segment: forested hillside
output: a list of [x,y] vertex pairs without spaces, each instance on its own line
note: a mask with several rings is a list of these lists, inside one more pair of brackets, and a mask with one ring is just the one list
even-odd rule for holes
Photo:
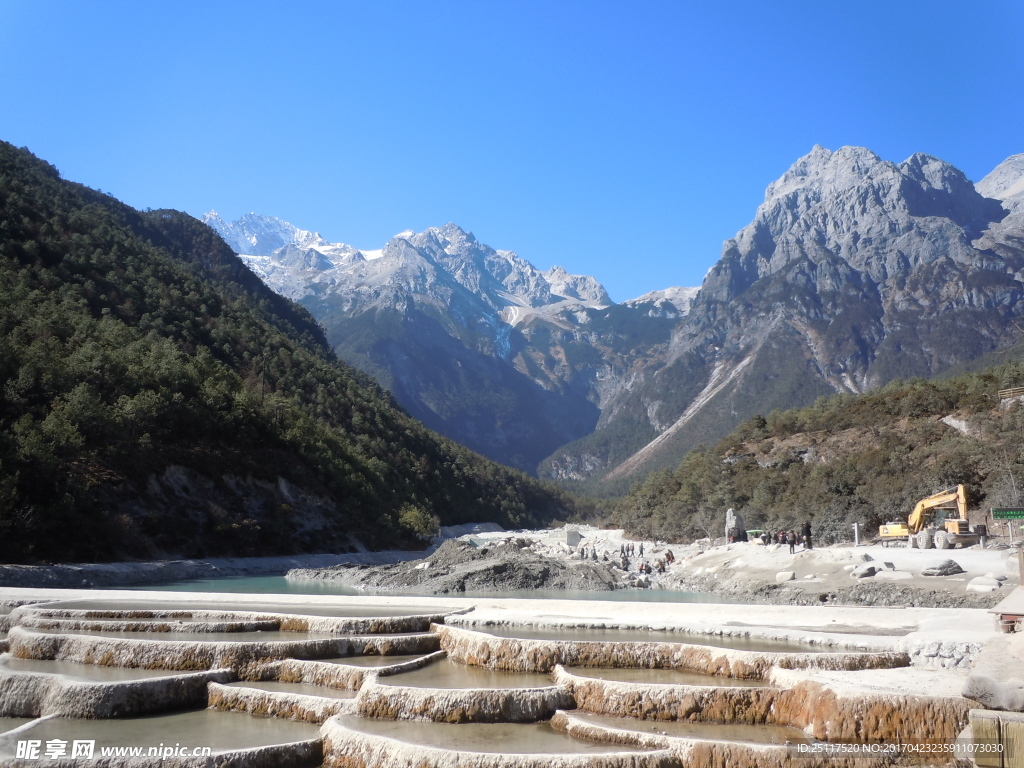
[[266,289],[209,227],[177,211],[137,211],[104,194],[60,179],[57,170],[24,150],[0,142],[0,560],[9,562],[224,554],[245,555],[346,549],[353,534],[370,545],[408,545],[437,525],[484,519],[515,527],[572,512],[567,496],[435,435],[402,411],[369,378],[335,359],[315,321],[303,309]]
[[850,538],[854,521],[864,523],[874,532],[882,521],[905,519],[917,500],[938,490],[961,483],[966,484],[973,509],[1020,504],[1024,469],[1024,405],[1018,400],[998,401],[999,389],[1024,384],[1024,362],[1015,359],[984,371],[940,380],[898,380],[870,394],[824,397],[808,408],[775,412],[748,420],[713,448],[702,447],[690,452],[676,469],[654,472],[636,486],[615,510],[615,520],[635,534],[674,540],[723,535],[726,508],[733,507],[742,514],[747,528],[788,528],[810,519],[819,537],[827,541]]

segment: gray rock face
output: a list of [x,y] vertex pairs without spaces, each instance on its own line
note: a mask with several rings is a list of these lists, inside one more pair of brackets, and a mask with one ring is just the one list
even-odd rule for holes
[[1024,310],[1024,222],[1015,219],[1022,161],[1015,155],[976,188],[958,169],[932,156],[917,154],[901,163],[886,162],[866,148],[846,147],[833,151],[817,146],[769,186],[752,222],[724,244],[721,259],[709,272],[689,311],[674,331],[665,356],[635,369],[631,387],[602,411],[648,422],[656,437],[643,441],[643,430],[633,429],[635,440],[602,440],[600,435],[625,432],[614,416],[602,416],[596,436],[560,451],[550,463],[566,462],[573,452],[596,454],[606,478],[621,480],[677,462],[688,448],[720,438],[745,418],[774,409],[806,405],[822,394],[866,391],[898,377],[927,376],[1012,343],[1018,334],[1011,319]]
[[742,516],[736,512],[731,506],[726,513],[725,534],[727,538],[735,528],[736,531],[745,531],[745,528]]
[[923,576],[947,576],[966,572],[958,563],[948,558],[947,560],[938,562],[925,568],[921,572]]
[[977,191],[983,196],[1017,205],[1024,202],[1024,153],[1014,155],[1006,159],[975,185]]
[[[433,429],[496,460],[530,472],[557,447],[592,432],[598,418],[596,381],[610,378],[616,360],[604,360],[605,353],[581,355],[559,349],[569,343],[581,348],[593,344],[604,331],[595,327],[585,338],[575,329],[590,325],[591,315],[612,311],[613,303],[604,288],[591,276],[571,275],[559,266],[543,272],[512,251],[495,250],[455,224],[396,235],[380,251],[362,251],[341,243],[333,243],[276,218],[251,214],[228,224],[213,211],[204,217],[274,291],[303,304],[324,325],[329,340],[343,359],[375,377],[405,409]],[[672,327],[664,318],[648,318],[645,309],[623,308],[618,314],[634,315],[660,327],[665,341]]]
[[380,251],[360,251],[269,217],[250,215],[228,225],[212,212],[205,219],[217,228],[271,287],[310,308],[343,358],[376,377],[407,410],[429,426],[489,456],[529,471],[557,479],[601,478],[623,483],[652,469],[675,465],[692,446],[713,442],[756,413],[808,404],[824,394],[867,391],[898,377],[930,376],[1019,341],[1014,319],[1024,312],[1024,154],[1008,158],[976,185],[949,163],[921,153],[894,164],[861,147],[815,148],[769,186],[752,222],[728,241],[700,289],[659,290],[616,306],[596,279],[555,268],[542,272],[513,252],[492,249],[455,224],[397,235]]

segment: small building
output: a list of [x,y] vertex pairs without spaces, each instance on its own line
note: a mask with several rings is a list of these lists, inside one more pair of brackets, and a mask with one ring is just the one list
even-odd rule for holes
[[555,530],[548,534],[547,541],[550,544],[564,544],[571,549],[576,549],[580,544],[583,538],[579,531],[573,528],[567,526],[560,529]]

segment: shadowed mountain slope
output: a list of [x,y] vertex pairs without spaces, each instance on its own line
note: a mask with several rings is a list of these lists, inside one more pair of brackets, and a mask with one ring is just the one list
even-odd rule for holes
[[438,524],[486,520],[517,527],[564,514],[571,502],[559,493],[435,435],[405,413],[365,375],[338,361],[310,313],[266,288],[207,225],[176,211],[140,212],[89,188],[61,180],[56,169],[25,151],[0,142],[0,558],[8,562],[174,556],[274,554],[347,549],[357,538],[371,545],[413,544]]

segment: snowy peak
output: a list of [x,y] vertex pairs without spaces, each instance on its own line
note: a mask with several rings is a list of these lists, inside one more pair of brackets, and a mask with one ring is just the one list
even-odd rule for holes
[[249,213],[230,223],[225,222],[215,210],[203,215],[202,220],[216,230],[236,253],[249,255],[268,256],[278,249],[292,244],[303,248],[321,247],[331,245],[317,233],[303,230],[278,218],[254,213]]
[[360,293],[360,305],[393,299],[398,293],[429,295],[431,301],[446,304],[452,300],[454,283],[471,293],[481,305],[478,310],[496,317],[509,307],[540,308],[570,300],[591,307],[604,307],[613,303],[602,285],[591,276],[569,274],[560,266],[543,272],[512,251],[496,250],[478,241],[474,234],[452,222],[417,233],[409,229],[395,235],[380,250],[362,251],[341,243],[330,243],[316,233],[304,230],[278,218],[251,213],[227,224],[215,210],[202,216],[270,287],[296,301],[315,293],[322,295]]
[[648,312],[649,315],[656,316],[674,311],[679,317],[688,314],[694,299],[701,289],[697,287],[671,287],[666,289],[649,292],[633,299],[622,302],[625,306],[640,308],[646,305],[651,305]]
[[541,274],[548,283],[552,294],[567,299],[576,299],[588,305],[598,307],[608,306],[613,303],[603,286],[594,278],[590,276],[569,274],[562,266],[556,266]]

